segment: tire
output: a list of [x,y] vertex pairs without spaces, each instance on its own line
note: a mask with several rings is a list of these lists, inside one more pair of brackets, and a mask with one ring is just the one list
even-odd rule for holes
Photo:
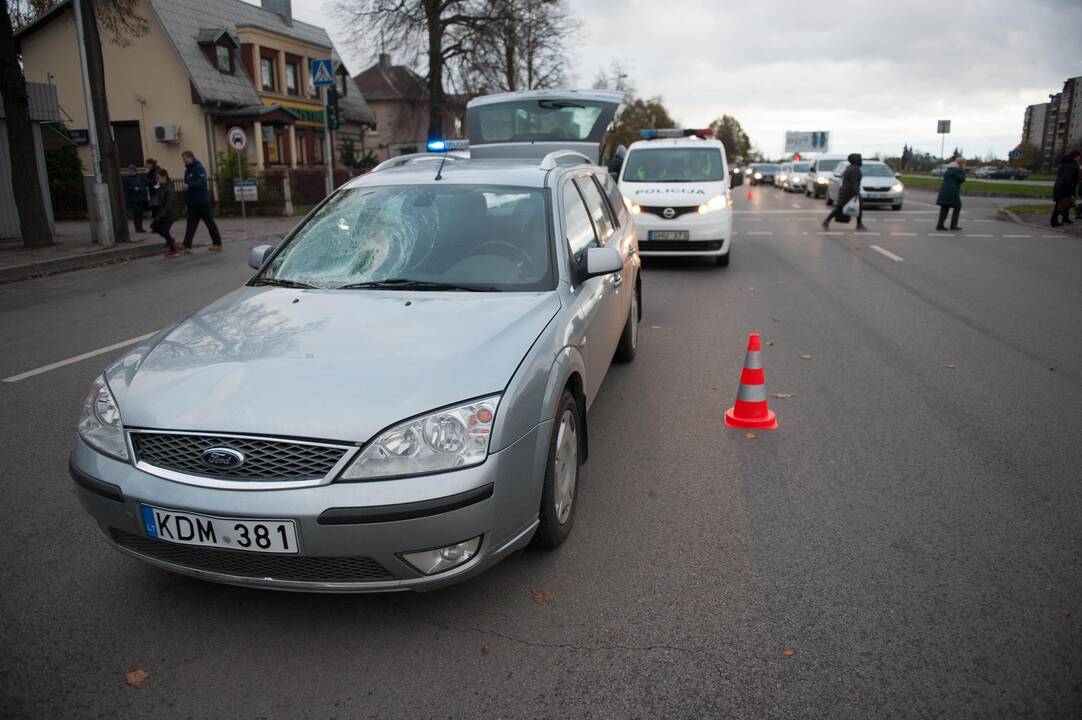
[[900,211],[904,205],[900,204],[896,204],[898,205],[892,205],[892,210],[895,211]]
[[622,363],[627,363],[633,361],[637,352],[638,326],[641,313],[640,308],[639,289],[637,284],[632,294],[628,318],[625,324],[615,355],[615,360]]
[[[534,547],[554,548],[563,542],[570,532],[574,521],[580,464],[579,444],[581,416],[576,398],[569,390],[565,388],[559,403],[549,445],[549,454],[541,497],[538,528],[530,542]],[[567,505],[556,506],[558,498]],[[570,429],[571,437],[566,436]],[[567,483],[571,486],[568,492]]]
[[723,267],[728,267],[731,253],[731,248],[730,251],[725,253],[724,255],[715,256],[714,258],[716,266]]

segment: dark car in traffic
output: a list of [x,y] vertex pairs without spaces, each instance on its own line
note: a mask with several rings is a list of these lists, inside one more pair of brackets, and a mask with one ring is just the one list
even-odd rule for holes
[[779,172],[780,166],[777,164],[758,163],[750,165],[750,180],[752,185],[766,184],[773,185],[775,175]]
[[1023,180],[1028,177],[1028,172],[1026,169],[1017,167],[1002,167],[991,173],[988,177],[992,179]]

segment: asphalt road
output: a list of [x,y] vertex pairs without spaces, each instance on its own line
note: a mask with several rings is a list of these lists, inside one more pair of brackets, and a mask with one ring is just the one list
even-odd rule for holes
[[[868,212],[869,233],[820,232],[821,202],[760,187],[739,202],[731,267],[671,259],[648,262],[640,355],[630,366],[614,366],[589,417],[592,452],[582,480],[575,530],[556,552],[525,551],[473,581],[434,593],[378,596],[310,596],[217,586],[153,570],[110,549],[80,509],[65,469],[81,398],[112,352],[0,386],[0,479],[6,495],[0,506],[0,715],[7,717],[738,718],[1078,718],[1082,704],[1082,242],[994,220],[994,202],[968,201],[960,234],[934,233],[933,196],[912,192],[903,212]],[[0,287],[0,379],[153,331],[204,305],[246,279],[245,246],[234,244],[221,256],[153,259]],[[751,439],[721,422],[735,395],[748,331],[762,332],[768,390],[781,427]],[[131,667],[151,673],[140,689],[123,682]]]

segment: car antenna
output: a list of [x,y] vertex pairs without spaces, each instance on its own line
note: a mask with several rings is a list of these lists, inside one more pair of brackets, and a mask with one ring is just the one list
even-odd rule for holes
[[438,181],[442,180],[442,171],[446,161],[447,157],[446,152],[445,152],[437,170],[436,176],[433,180]]

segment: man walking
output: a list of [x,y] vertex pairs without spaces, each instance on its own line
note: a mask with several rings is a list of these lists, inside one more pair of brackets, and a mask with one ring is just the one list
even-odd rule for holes
[[1082,156],[1082,152],[1075,150],[1061,157],[1055,183],[1053,187],[1053,199],[1054,205],[1050,223],[1052,227],[1057,227],[1062,224],[1074,224],[1069,218],[1070,208],[1074,204],[1075,196],[1080,180],[1079,158]]
[[143,180],[138,174],[137,168],[134,164],[128,166],[126,175],[122,178],[122,182],[125,195],[125,203],[131,211],[135,232],[144,234],[143,217],[146,200],[146,187]]
[[821,227],[825,231],[829,229],[829,224],[832,219],[842,219],[845,215],[844,210],[845,206],[851,199],[856,198],[859,206],[856,230],[863,231],[867,229],[862,222],[863,212],[863,204],[860,197],[862,174],[862,155],[854,153],[847,157],[849,164],[843,173],[837,200],[833,210],[822,223]]
[[191,253],[194,235],[201,219],[204,223],[211,236],[212,244],[208,250],[215,252],[222,251],[222,240],[217,226],[211,214],[211,205],[207,174],[203,164],[197,160],[191,151],[184,151],[181,156],[185,166],[183,189],[187,213],[186,229],[183,244],[185,253]]
[[961,156],[952,158],[946,169],[936,202],[939,207],[939,216],[936,230],[941,232],[949,229],[944,225],[949,211],[953,211],[951,215],[950,231],[962,230],[958,225],[961,204],[960,195],[960,186],[966,180],[965,165],[965,159]]

